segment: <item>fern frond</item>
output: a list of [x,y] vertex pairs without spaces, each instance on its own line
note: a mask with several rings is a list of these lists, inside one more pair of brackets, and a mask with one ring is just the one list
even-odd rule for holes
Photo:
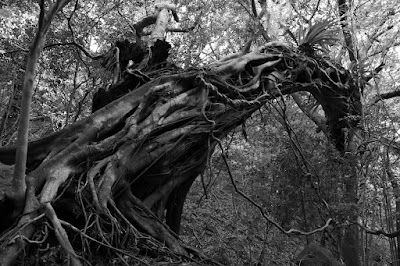
[[[308,50],[325,50],[328,45],[332,45],[336,44],[339,40],[337,33],[334,27],[335,23],[329,20],[324,20],[313,25],[309,27],[307,34],[304,35],[303,38],[299,37],[300,38],[298,42],[299,44],[299,48],[305,48]],[[299,32],[303,31],[302,28]]]

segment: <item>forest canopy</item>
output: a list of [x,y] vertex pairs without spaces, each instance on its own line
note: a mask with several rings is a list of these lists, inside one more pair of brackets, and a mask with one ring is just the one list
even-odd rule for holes
[[276,265],[400,265],[399,113],[400,5],[397,1],[322,0],[302,1],[279,0],[197,1],[97,1],[89,0],[0,1],[0,214],[0,265]]

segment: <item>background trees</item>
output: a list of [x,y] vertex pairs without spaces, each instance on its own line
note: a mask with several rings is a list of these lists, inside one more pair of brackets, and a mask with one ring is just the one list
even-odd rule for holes
[[[313,241],[324,245],[346,260],[343,247],[350,231],[352,237],[349,249],[358,252],[359,265],[371,265],[390,261],[395,264],[399,256],[398,238],[382,238],[376,230],[381,229],[385,232],[399,231],[398,150],[398,98],[383,99],[398,95],[398,20],[399,4],[395,1],[373,3],[366,1],[257,1],[254,9],[250,1],[222,1],[180,1],[178,7],[181,24],[171,24],[173,28],[192,29],[188,33],[167,32],[167,41],[173,45],[170,58],[176,66],[187,68],[205,65],[243,48],[250,38],[254,38],[253,47],[276,41],[300,44],[307,36],[307,30],[319,20],[338,20],[339,26],[328,32],[340,40],[324,52],[351,71],[362,93],[362,128],[348,129],[340,151],[323,134],[323,123],[316,126],[308,117],[318,122],[318,115],[325,115],[321,107],[309,93],[303,93],[293,100],[289,95],[269,102],[246,122],[244,129],[228,136],[225,141],[231,171],[240,189],[264,208],[286,229],[295,228],[308,231],[320,226],[331,217],[336,223],[323,233],[289,238],[279,233],[256,212],[253,205],[242,199],[234,190],[228,178],[225,165],[218,149],[211,160],[210,168],[194,187],[184,221],[183,237],[204,248],[209,255],[229,264],[253,263],[273,260],[285,266],[293,257],[297,247]],[[53,20],[37,71],[31,116],[31,139],[37,139],[89,115],[92,95],[100,87],[107,87],[113,76],[101,67],[99,62],[85,55],[73,42],[82,46],[93,55],[103,54],[118,40],[136,38],[132,25],[153,11],[154,1],[103,1],[79,1],[74,12],[73,4],[65,7]],[[40,7],[35,3],[7,3],[3,1],[1,9],[1,83],[0,93],[1,139],[3,145],[14,143],[21,98],[22,80],[29,47],[36,30]]]

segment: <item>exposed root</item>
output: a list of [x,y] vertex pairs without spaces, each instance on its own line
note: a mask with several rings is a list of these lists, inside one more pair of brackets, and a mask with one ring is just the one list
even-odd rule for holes
[[93,203],[96,209],[100,214],[101,210],[98,194],[97,196],[97,194],[95,186],[94,179],[96,175],[100,174],[100,170],[107,165],[110,161],[110,157],[107,157],[99,162],[93,167],[88,171],[87,175],[87,179],[91,193],[93,199]]
[[44,206],[46,215],[50,221],[51,221],[54,228],[54,231],[58,241],[65,251],[67,255],[68,259],[68,260],[72,266],[78,266],[82,265],[69,240],[66,232],[62,226],[60,220],[58,219],[56,214],[53,208],[50,203],[46,203]]
[[[84,238],[86,238],[91,241],[107,248],[113,250],[126,256],[128,256],[132,259],[145,265],[149,265],[147,263],[142,260],[141,260],[135,256],[131,253],[121,249],[115,247],[109,244],[104,243],[98,240],[83,232],[82,231],[71,224],[64,221],[60,221],[62,225],[63,225],[69,228],[75,232],[76,233],[80,235]],[[124,261],[122,258],[121,261]]]
[[[270,95],[268,94],[263,95],[254,100],[240,99],[232,99],[230,98],[226,95],[220,92],[219,92],[218,88],[211,83],[206,81],[203,76],[198,76],[197,78],[197,82],[206,88],[206,89],[211,91],[213,93],[211,93],[217,100],[229,105],[232,107],[236,109],[244,109],[250,107],[256,106],[260,106],[262,102],[263,101],[264,101],[270,97]],[[210,119],[206,119],[207,121]]]
[[5,232],[5,234],[1,235],[0,242],[1,243],[0,248],[0,265],[5,266],[13,265],[15,261],[26,246],[30,237],[34,234],[36,228],[34,224],[37,221],[41,220],[44,216],[44,214],[36,216],[35,217],[35,213],[31,213],[31,214],[27,216],[23,216],[16,226],[10,230]]
[[112,161],[107,164],[107,165],[103,175],[102,176],[99,182],[99,184],[98,195],[100,208],[101,208],[105,213],[107,209],[107,205],[110,199],[112,191],[112,187],[117,180],[118,179],[116,166],[115,165],[113,161]]
[[250,52],[241,56],[232,58],[232,59],[222,61],[222,62],[219,61],[210,65],[211,70],[217,74],[222,76],[225,80],[227,77],[234,76],[238,74],[243,71],[247,64],[252,61],[256,61],[263,60],[268,61],[275,60],[282,56],[279,54],[273,54],[261,53],[259,49],[254,51]]
[[143,203],[132,194],[130,190],[125,190],[118,201],[117,205],[120,210],[129,221],[139,227],[144,231],[163,243],[171,250],[175,253],[182,255],[187,255],[186,251],[165,225],[160,221],[158,219],[153,212],[148,209]]
[[253,68],[254,76],[248,83],[237,88],[239,92],[249,92],[252,90],[258,90],[259,87],[261,82],[260,78],[263,71],[274,66],[281,61],[281,59],[277,59],[279,60],[270,61],[260,65]]

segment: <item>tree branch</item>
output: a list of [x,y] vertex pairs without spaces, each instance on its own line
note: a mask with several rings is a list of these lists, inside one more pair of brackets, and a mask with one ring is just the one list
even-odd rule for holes
[[[72,18],[76,11],[78,3],[78,0],[76,0],[74,8],[72,12],[68,18],[67,17],[67,21],[68,27],[71,33],[72,39],[74,41],[67,43],[64,44],[67,45],[73,45],[77,47],[80,50],[88,57],[94,60],[97,60],[101,58],[103,56],[101,55],[97,56],[93,56],[88,50],[76,41],[75,34],[72,25]],[[54,47],[52,46],[63,45],[61,44],[53,44],[45,46],[45,48]]]
[[394,232],[390,233],[386,232],[382,229],[378,230],[374,230],[368,229],[368,228],[364,226],[359,223],[356,223],[356,225],[357,225],[365,231],[366,233],[374,235],[383,235],[389,238],[394,238],[400,236],[400,230],[398,230]]
[[350,34],[348,19],[349,7],[345,0],[338,0],[337,3],[338,3],[338,7],[340,18],[340,22],[346,45],[347,50],[349,54],[349,57],[352,62],[355,62],[357,58],[355,51],[354,45],[352,39],[351,32]]
[[44,45],[44,49],[47,49],[52,48],[58,46],[67,46],[71,45],[76,47],[81,51],[88,57],[94,60],[96,60],[101,59],[103,55],[93,55],[84,47],[78,43],[74,41],[70,42],[62,43],[57,43],[49,44],[45,46]]
[[395,97],[399,97],[400,95],[400,86],[393,91],[376,95],[373,99],[372,104],[375,104],[379,102],[380,101],[390,99]]
[[369,75],[365,76],[364,75],[364,80],[367,82],[374,77],[382,70],[385,65],[385,64],[383,61],[379,66],[374,69]]
[[253,15],[254,17],[258,17],[257,11],[255,3],[255,0],[251,0],[251,3]]
[[295,5],[296,1],[289,1],[290,4],[293,9],[296,13],[304,22],[308,23],[310,22],[305,16],[301,14],[297,7]]
[[306,103],[304,103],[299,92],[295,93],[291,95],[294,100],[298,106],[303,112],[305,114],[318,126],[318,129],[323,131],[326,136],[330,135],[329,134],[328,128],[326,122],[326,118],[320,115],[316,112],[316,108],[308,107]]
[[316,14],[317,10],[318,11],[320,3],[320,0],[318,0],[318,1],[314,9],[312,14],[311,15],[309,19],[310,24],[312,20]]

